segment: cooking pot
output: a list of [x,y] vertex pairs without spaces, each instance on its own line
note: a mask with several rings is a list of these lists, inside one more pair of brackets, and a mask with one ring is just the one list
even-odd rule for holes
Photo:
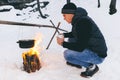
[[32,48],[34,45],[35,40],[31,39],[32,40],[20,40],[16,42],[19,43],[19,47],[22,48]]

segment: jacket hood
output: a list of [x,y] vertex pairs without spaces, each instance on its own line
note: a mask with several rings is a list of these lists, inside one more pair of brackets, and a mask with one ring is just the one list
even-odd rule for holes
[[75,16],[87,16],[88,14],[86,10],[80,7],[78,7],[75,13]]
[[72,20],[72,26],[76,21],[77,20],[85,16],[85,18],[88,14],[86,10],[80,7],[78,7],[76,11]]

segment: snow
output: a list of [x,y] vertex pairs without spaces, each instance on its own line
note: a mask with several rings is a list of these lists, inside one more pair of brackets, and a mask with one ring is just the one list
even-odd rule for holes
[[[86,69],[80,69],[66,65],[65,59],[64,58],[63,53],[65,49],[60,46],[56,43],[56,38],[54,38],[48,50],[46,50],[46,48],[55,30],[50,28],[40,28],[34,27],[6,25],[0,24],[0,53],[0,80],[89,80],[85,78],[80,77],[80,73]],[[101,30],[105,37],[108,48],[108,56],[103,63],[99,65],[100,71],[92,77],[88,79],[92,80],[120,80],[119,73],[120,75],[119,65],[120,67],[120,60],[119,56],[120,50],[120,42],[119,44],[120,38],[120,21],[120,1],[118,0],[117,1],[117,7],[118,11],[117,13],[113,15],[109,15],[108,13],[109,9],[108,9],[110,1],[108,0],[101,1],[101,7],[97,9],[97,1],[95,0],[86,0],[88,1],[80,0],[71,0],[78,6],[80,6],[84,8],[88,11],[90,17],[92,17],[95,21]],[[46,8],[42,9],[43,14],[47,14],[50,16],[46,19],[43,19],[38,16],[40,14],[37,12],[33,13],[27,12],[32,9],[30,7],[21,11],[13,8],[10,12],[1,12],[0,15],[0,20],[16,21],[20,22],[24,22],[40,24],[45,24],[52,25],[49,20],[52,20],[55,25],[57,26],[58,22],[61,22],[60,28],[70,31],[71,27],[71,25],[67,24],[63,19],[62,15],[61,14],[61,9],[66,2],[66,0],[48,0],[51,2],[49,4]],[[22,53],[23,51],[27,51],[29,49],[23,49],[19,48],[19,46],[16,42],[21,39],[30,39],[34,37],[37,33],[41,33],[43,36],[43,40],[41,44],[40,45],[43,49],[41,50],[40,55],[42,67],[40,70],[30,74],[22,70],[23,65],[22,64]],[[17,12],[22,14],[22,16],[16,16]],[[25,15],[23,14],[26,13]]]

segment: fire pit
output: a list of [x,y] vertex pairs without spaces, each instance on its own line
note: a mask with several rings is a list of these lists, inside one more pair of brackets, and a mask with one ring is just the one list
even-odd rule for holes
[[41,63],[39,55],[40,51],[40,48],[38,44],[42,41],[41,36],[42,38],[41,34],[38,35],[34,38],[36,39],[31,42],[35,41],[34,42],[34,46],[27,51],[22,53],[23,63],[23,67],[25,71],[29,73],[34,72],[37,70],[39,70],[41,67]]
[[29,73],[34,72],[37,70],[39,70],[41,67],[40,60],[40,56],[39,58],[38,52],[31,48],[28,52],[24,52],[22,55],[23,61],[23,66],[25,67],[23,67],[25,71]]

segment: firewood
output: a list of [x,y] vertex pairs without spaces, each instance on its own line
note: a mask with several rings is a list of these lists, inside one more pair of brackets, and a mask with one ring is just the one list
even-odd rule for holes
[[29,73],[34,72],[37,70],[39,70],[41,68],[40,59],[38,55],[36,54],[29,55],[29,53],[24,53],[22,54],[23,60],[23,67],[25,71]]

